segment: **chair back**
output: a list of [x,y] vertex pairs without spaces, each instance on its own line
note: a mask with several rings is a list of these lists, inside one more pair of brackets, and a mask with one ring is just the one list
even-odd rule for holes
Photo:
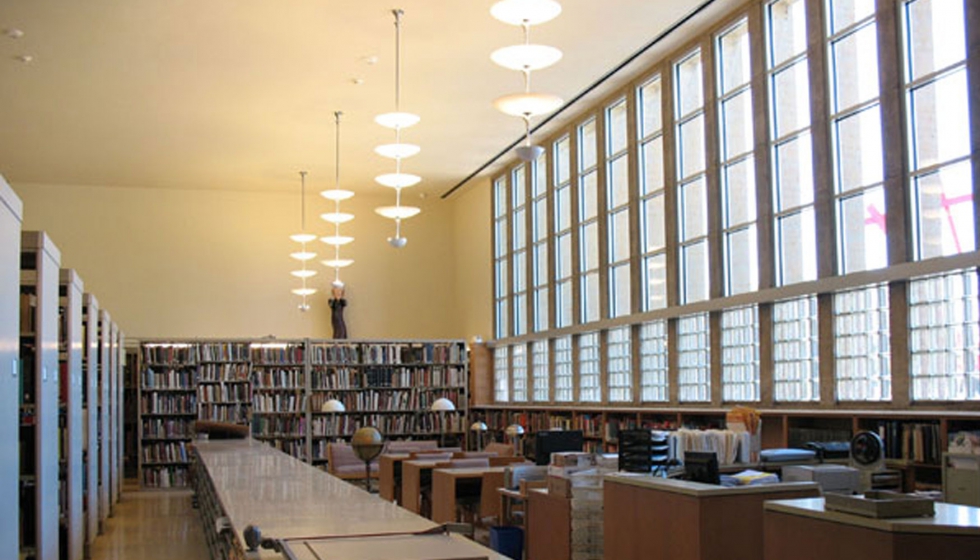
[[491,442],[485,446],[485,451],[495,453],[499,456],[511,456],[515,455],[514,446],[509,444],[497,442]]

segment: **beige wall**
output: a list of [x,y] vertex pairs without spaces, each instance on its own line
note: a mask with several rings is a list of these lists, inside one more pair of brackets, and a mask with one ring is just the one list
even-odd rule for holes
[[[297,309],[298,298],[289,292],[300,282],[289,274],[297,262],[287,257],[296,245],[287,238],[299,225],[299,198],[297,194],[13,184],[13,188],[24,201],[24,228],[46,230],[63,253],[63,266],[76,269],[85,281],[86,289],[97,296],[130,338],[189,337],[330,337],[331,329],[325,291],[331,272],[321,266],[311,310],[303,315]],[[481,185],[447,201],[433,197],[421,202],[423,213],[405,223],[408,246],[396,251],[384,241],[393,231],[393,223],[374,214],[373,207],[392,203],[388,198],[356,197],[343,205],[357,216],[344,230],[357,238],[345,252],[357,262],[343,272],[349,306],[346,312],[349,334],[355,338],[465,338],[490,335],[489,208],[486,187]],[[328,209],[328,202],[310,194],[308,201],[308,223],[323,235],[328,225],[315,216]],[[329,247],[317,242],[320,255]]]

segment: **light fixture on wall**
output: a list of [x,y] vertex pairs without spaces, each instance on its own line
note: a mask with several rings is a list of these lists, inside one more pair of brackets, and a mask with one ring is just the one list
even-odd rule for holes
[[340,247],[353,241],[354,237],[341,235],[341,225],[353,219],[353,215],[341,212],[340,205],[341,201],[346,200],[354,196],[352,191],[341,189],[340,184],[340,119],[343,113],[339,111],[334,113],[335,117],[335,184],[333,189],[321,191],[321,196],[334,202],[333,212],[323,213],[320,218],[335,225],[333,235],[321,237],[321,241],[334,247],[334,258],[322,261],[325,266],[335,269],[334,280],[332,284],[335,288],[342,288],[344,285],[340,278],[340,270],[354,263],[353,259],[342,259],[340,255]]
[[561,14],[561,5],[553,0],[502,0],[491,6],[491,15],[498,20],[508,24],[520,26],[523,31],[524,43],[498,49],[491,54],[492,61],[505,68],[519,71],[523,74],[524,92],[501,96],[493,102],[495,108],[506,114],[522,118],[525,126],[525,137],[524,144],[515,150],[518,157],[526,161],[534,160],[544,152],[542,147],[532,144],[531,137],[531,118],[552,112],[564,104],[561,98],[552,94],[531,92],[531,72],[549,67],[561,59],[562,53],[558,48],[542,45],[530,44],[530,26],[547,22]]
[[301,228],[300,232],[290,236],[291,240],[300,244],[300,251],[291,253],[291,257],[301,262],[302,266],[300,270],[295,270],[290,273],[301,280],[301,287],[291,290],[293,294],[301,296],[302,300],[298,308],[304,312],[310,309],[308,302],[308,297],[316,293],[316,289],[308,287],[307,281],[318,273],[307,268],[307,262],[316,257],[316,253],[307,250],[307,243],[315,240],[317,236],[306,231],[305,214],[305,185],[306,171],[300,171],[301,181]]
[[395,160],[395,172],[377,176],[375,180],[380,184],[394,189],[396,193],[395,205],[376,208],[375,212],[384,217],[395,221],[395,235],[386,239],[393,248],[400,248],[406,246],[407,240],[401,233],[401,221],[419,214],[420,208],[402,205],[401,200],[402,189],[416,185],[422,180],[419,176],[401,172],[401,160],[416,155],[420,150],[419,146],[401,142],[401,130],[419,123],[420,117],[400,110],[400,46],[401,18],[404,13],[400,8],[392,10],[395,20],[395,111],[377,116],[374,121],[380,125],[395,130],[395,143],[378,146],[374,151],[380,155]]

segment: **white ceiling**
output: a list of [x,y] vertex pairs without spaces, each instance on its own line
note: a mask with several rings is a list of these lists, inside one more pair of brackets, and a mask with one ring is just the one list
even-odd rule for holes
[[[491,108],[493,98],[522,89],[520,74],[495,66],[488,58],[492,49],[521,42],[521,29],[498,22],[489,15],[490,0],[10,0],[0,2],[0,30],[22,29],[19,40],[0,34],[0,171],[10,182],[196,189],[283,190],[297,188],[297,170],[309,170],[309,184],[318,190],[334,183],[334,111],[343,110],[341,168],[343,186],[362,193],[383,193],[371,178],[393,170],[393,162],[373,154],[375,144],[393,142],[393,132],[373,123],[374,115],[394,109],[394,29],[391,8],[404,8],[402,43],[402,109],[420,114],[422,123],[403,132],[403,140],[421,145],[421,154],[404,162],[404,170],[424,177],[416,193],[442,194],[521,136],[522,123]],[[565,58],[556,66],[533,74],[533,89],[571,98],[700,4],[704,0],[561,0],[564,12],[556,20],[532,29],[531,41],[561,48]],[[34,57],[28,65],[16,59],[25,53]]]

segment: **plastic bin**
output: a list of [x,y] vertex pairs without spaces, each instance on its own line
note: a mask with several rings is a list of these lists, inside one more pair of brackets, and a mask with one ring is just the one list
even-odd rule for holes
[[494,551],[502,554],[514,560],[523,560],[523,547],[524,541],[523,528],[512,526],[497,526],[490,528],[490,548]]

